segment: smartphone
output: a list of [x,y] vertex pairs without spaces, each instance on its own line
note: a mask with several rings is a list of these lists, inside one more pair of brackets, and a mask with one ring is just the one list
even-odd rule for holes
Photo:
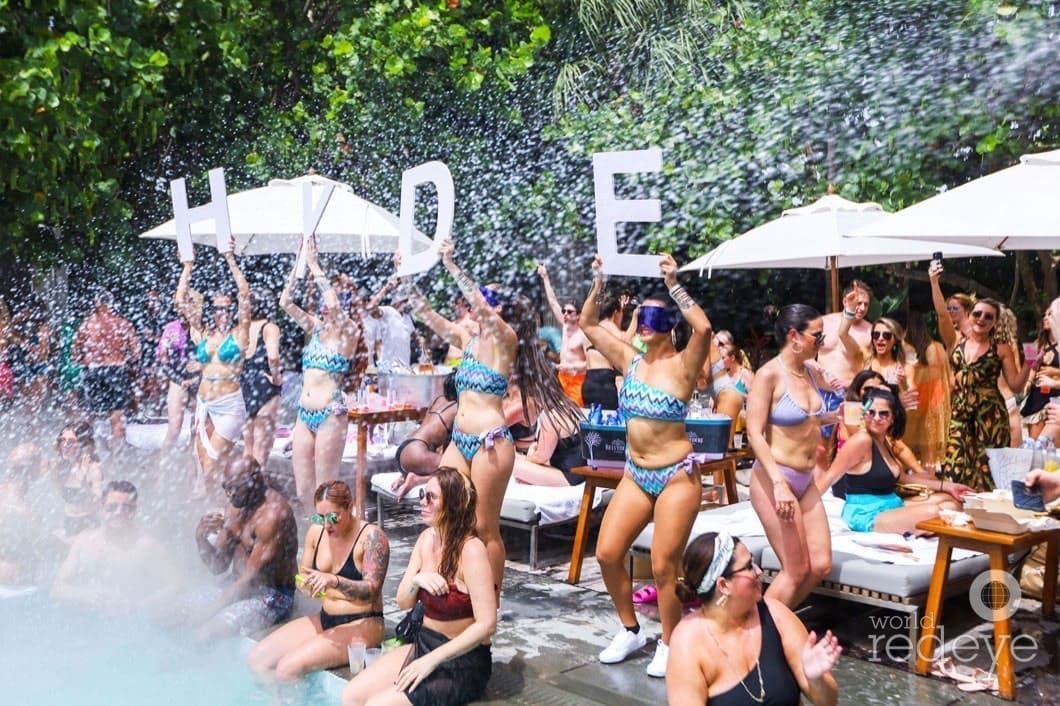
[[1037,512],[1045,512],[1043,497],[1039,488],[1027,488],[1023,480],[1012,480],[1011,483],[1013,502],[1016,508]]
[[941,265],[943,257],[942,251],[935,251],[932,255],[932,261]]

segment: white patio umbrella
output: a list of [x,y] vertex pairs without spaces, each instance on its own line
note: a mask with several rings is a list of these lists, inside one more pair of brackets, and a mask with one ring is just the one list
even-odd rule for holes
[[[398,249],[398,218],[390,212],[356,195],[348,185],[317,175],[306,175],[289,180],[273,179],[267,186],[227,195],[232,234],[235,240],[235,253],[242,255],[260,255],[278,253],[296,253],[300,246],[303,228],[302,211],[302,184],[307,181],[312,184],[313,204],[319,200],[326,185],[334,185],[334,190],[316,229],[318,248],[321,252],[351,252],[364,254],[394,252]],[[216,245],[214,221],[201,221],[191,224],[192,239],[195,244],[212,246]],[[139,238],[176,240],[175,220],[170,220],[141,234]],[[414,250],[426,249],[430,243],[426,235],[417,230],[414,234]]]
[[930,240],[946,243],[941,249],[947,256],[952,249],[951,243],[961,243],[1008,250],[1045,250],[1060,249],[1060,150],[1021,156],[1019,164],[982,177],[934,196],[895,213],[891,218],[865,225],[850,234],[856,236]]
[[685,271],[707,271],[708,278],[714,269],[735,269],[800,268],[829,270],[832,291],[832,308],[838,308],[838,268],[873,265],[930,259],[935,251],[944,250],[949,257],[1001,256],[998,252],[985,248],[966,245],[944,245],[923,241],[905,241],[880,238],[850,238],[843,234],[860,226],[891,217],[876,203],[855,203],[830,193],[810,205],[784,211],[781,216],[723,243],[713,250],[681,268]]

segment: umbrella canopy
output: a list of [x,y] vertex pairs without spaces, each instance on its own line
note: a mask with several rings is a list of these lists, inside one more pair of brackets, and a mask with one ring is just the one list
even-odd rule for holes
[[[236,253],[242,255],[259,255],[290,252],[295,254],[299,249],[303,233],[302,184],[308,181],[312,185],[313,203],[317,203],[327,184],[334,185],[334,190],[316,229],[318,247],[321,252],[359,252],[364,254],[393,252],[398,249],[398,218],[388,211],[356,195],[349,186],[317,175],[308,175],[289,180],[273,179],[266,186],[228,195],[227,200]],[[193,222],[191,229],[193,242],[200,245],[216,245],[214,221]],[[175,220],[170,220],[138,236],[147,239],[176,239]],[[413,236],[414,252],[426,249],[432,241],[418,229]]]
[[707,271],[709,277],[712,269],[798,268],[827,269],[873,265],[930,259],[935,251],[943,250],[948,257],[1001,256],[995,251],[980,247],[878,238],[853,238],[843,236],[847,232],[870,223],[887,221],[891,218],[877,203],[855,203],[835,195],[827,195],[808,206],[786,210],[781,216],[728,241],[683,267],[683,271]]
[[[1050,152],[1023,155],[1018,164],[946,191],[900,211],[884,221],[874,222],[859,229],[851,235],[927,240],[949,243],[961,243],[1008,250],[1060,250],[1060,149]],[[948,257],[953,246],[946,245],[940,248]]]

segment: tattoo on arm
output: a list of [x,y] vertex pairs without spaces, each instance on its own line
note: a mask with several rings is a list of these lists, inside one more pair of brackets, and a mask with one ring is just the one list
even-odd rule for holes
[[337,575],[337,583],[335,588],[347,598],[353,601],[364,602],[373,602],[378,596],[386,576],[389,560],[389,546],[385,535],[380,531],[374,528],[369,531],[365,540],[365,546],[361,564],[363,579],[357,582]]

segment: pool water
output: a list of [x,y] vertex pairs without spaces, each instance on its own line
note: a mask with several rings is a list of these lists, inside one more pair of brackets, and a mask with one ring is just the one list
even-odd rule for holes
[[260,684],[243,661],[251,643],[240,638],[205,646],[195,645],[178,632],[158,630],[142,619],[80,615],[53,607],[43,595],[0,600],[0,701],[7,706],[240,706],[290,704],[309,706],[335,706],[344,682],[328,674],[316,674],[297,686],[284,687],[282,691]]

